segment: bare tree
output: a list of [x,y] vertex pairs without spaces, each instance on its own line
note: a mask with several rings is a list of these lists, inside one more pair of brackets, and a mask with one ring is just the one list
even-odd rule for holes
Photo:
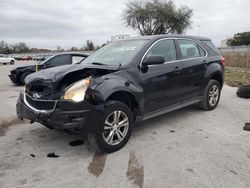
[[94,44],[91,40],[87,40],[86,43],[86,45],[85,50],[90,51],[94,51],[95,49]]

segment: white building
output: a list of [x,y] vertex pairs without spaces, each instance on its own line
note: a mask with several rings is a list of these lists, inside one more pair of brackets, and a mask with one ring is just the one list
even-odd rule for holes
[[131,36],[129,35],[112,35],[111,37],[111,41],[123,40],[128,38]]

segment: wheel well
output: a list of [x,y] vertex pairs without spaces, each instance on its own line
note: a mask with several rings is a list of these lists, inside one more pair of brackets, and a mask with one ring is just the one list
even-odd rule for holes
[[217,80],[222,88],[223,85],[223,81],[222,76],[218,75],[220,74],[216,74],[212,76],[211,79]]
[[[28,75],[32,73],[31,71],[26,71],[22,73],[21,73],[19,77],[20,81],[22,81],[20,82],[25,81],[20,79],[25,79]],[[26,75],[25,78],[23,78],[24,76],[25,75]]]
[[21,77],[26,74],[28,74],[26,75],[33,73],[30,71],[26,71],[22,73],[21,72],[20,77]]
[[119,91],[117,92],[116,92],[110,95],[107,99],[107,101],[109,100],[113,100],[122,102],[126,104],[131,110],[135,118],[137,114],[139,109],[139,105],[137,101],[133,95],[128,92],[124,91]]

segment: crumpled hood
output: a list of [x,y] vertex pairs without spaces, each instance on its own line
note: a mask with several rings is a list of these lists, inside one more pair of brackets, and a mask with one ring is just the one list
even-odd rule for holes
[[[16,70],[21,70],[26,69],[35,70],[36,69],[36,65],[28,65],[30,66],[25,66],[17,67]],[[14,68],[14,70],[15,70],[15,69]]]
[[68,65],[60,66],[43,70],[37,72],[29,75],[25,78],[25,83],[27,84],[31,84],[29,83],[37,81],[41,82],[46,80],[48,82],[57,82],[64,78],[67,74],[77,71],[87,69],[96,69],[113,70],[117,70],[119,69],[119,65],[113,66],[100,65],[84,64],[77,64],[73,65]]

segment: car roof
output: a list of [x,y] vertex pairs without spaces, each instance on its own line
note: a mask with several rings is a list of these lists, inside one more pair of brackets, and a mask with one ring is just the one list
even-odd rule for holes
[[162,34],[160,35],[152,35],[144,36],[132,37],[124,40],[142,39],[151,40],[157,40],[163,38],[183,38],[195,40],[212,40],[206,37],[199,36],[183,35],[172,35],[166,34]]
[[66,54],[74,55],[85,56],[89,56],[89,54],[88,53],[76,52],[59,52],[61,53],[57,53],[53,55],[68,55]]

